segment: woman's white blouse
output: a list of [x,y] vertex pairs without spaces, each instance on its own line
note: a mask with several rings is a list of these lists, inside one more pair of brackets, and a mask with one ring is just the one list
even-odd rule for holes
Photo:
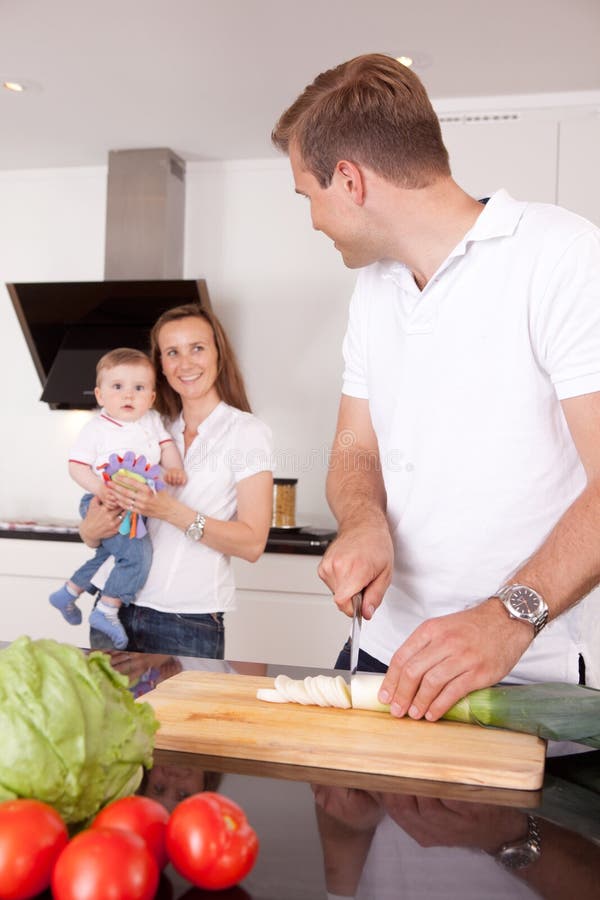
[[[180,501],[205,516],[225,520],[235,519],[237,510],[237,485],[242,480],[263,471],[272,471],[272,446],[270,429],[252,414],[241,411],[221,402],[199,428],[198,433],[183,459],[188,482],[174,492]],[[182,530],[162,520],[150,519],[148,525],[153,547],[153,561],[147,582],[136,598],[135,604],[164,612],[185,614],[227,611],[235,608],[235,589],[229,556],[186,537]],[[183,434],[184,422],[181,416],[169,429],[183,457],[184,447]]]

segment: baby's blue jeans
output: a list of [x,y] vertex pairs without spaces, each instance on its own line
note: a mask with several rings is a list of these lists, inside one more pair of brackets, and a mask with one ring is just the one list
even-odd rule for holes
[[[113,556],[115,563],[102,589],[104,595],[118,599],[125,605],[132,603],[136,594],[143,586],[148,576],[152,560],[152,547],[148,533],[141,538],[131,538],[127,535],[118,534],[103,540],[92,558],[85,563],[69,579],[80,588],[91,593],[96,593],[96,588],[92,583],[93,576],[108,557]],[[79,509],[81,518],[85,518],[93,494],[84,494]]]

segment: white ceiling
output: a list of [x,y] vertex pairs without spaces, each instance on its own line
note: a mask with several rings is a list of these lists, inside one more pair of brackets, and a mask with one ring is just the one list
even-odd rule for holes
[[458,98],[593,91],[600,100],[600,0],[290,0],[0,0],[0,81],[22,79],[33,86],[20,96],[0,89],[0,169],[105,164],[110,149],[169,146],[187,160],[270,157],[270,131],[279,114],[317,73],[359,53],[374,51],[412,55],[431,96],[447,108]]

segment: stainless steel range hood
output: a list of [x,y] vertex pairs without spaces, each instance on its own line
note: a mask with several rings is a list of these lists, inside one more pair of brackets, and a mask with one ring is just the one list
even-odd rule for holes
[[105,256],[105,280],[100,282],[12,283],[7,286],[43,389],[40,399],[54,409],[89,409],[94,407],[95,365],[102,354],[117,346],[131,346],[147,350],[150,330],[157,317],[167,309],[182,303],[196,302],[210,309],[210,302],[205,280],[182,280],[183,262],[185,200],[185,164],[168,148],[114,151],[109,154]]

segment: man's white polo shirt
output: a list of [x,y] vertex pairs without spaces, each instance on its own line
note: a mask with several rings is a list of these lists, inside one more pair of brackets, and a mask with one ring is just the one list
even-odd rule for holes
[[[395,550],[393,583],[372,621],[364,622],[362,648],[385,663],[421,621],[466,607],[492,594],[539,546],[587,481],[559,403],[562,399],[600,390],[600,231],[576,215],[550,205],[518,202],[501,190],[490,199],[474,225],[421,292],[408,269],[397,262],[380,262],[360,271],[353,298],[344,346],[345,367],[343,393],[368,400],[379,448]],[[513,672],[515,680],[577,680],[578,607],[546,626]]]

